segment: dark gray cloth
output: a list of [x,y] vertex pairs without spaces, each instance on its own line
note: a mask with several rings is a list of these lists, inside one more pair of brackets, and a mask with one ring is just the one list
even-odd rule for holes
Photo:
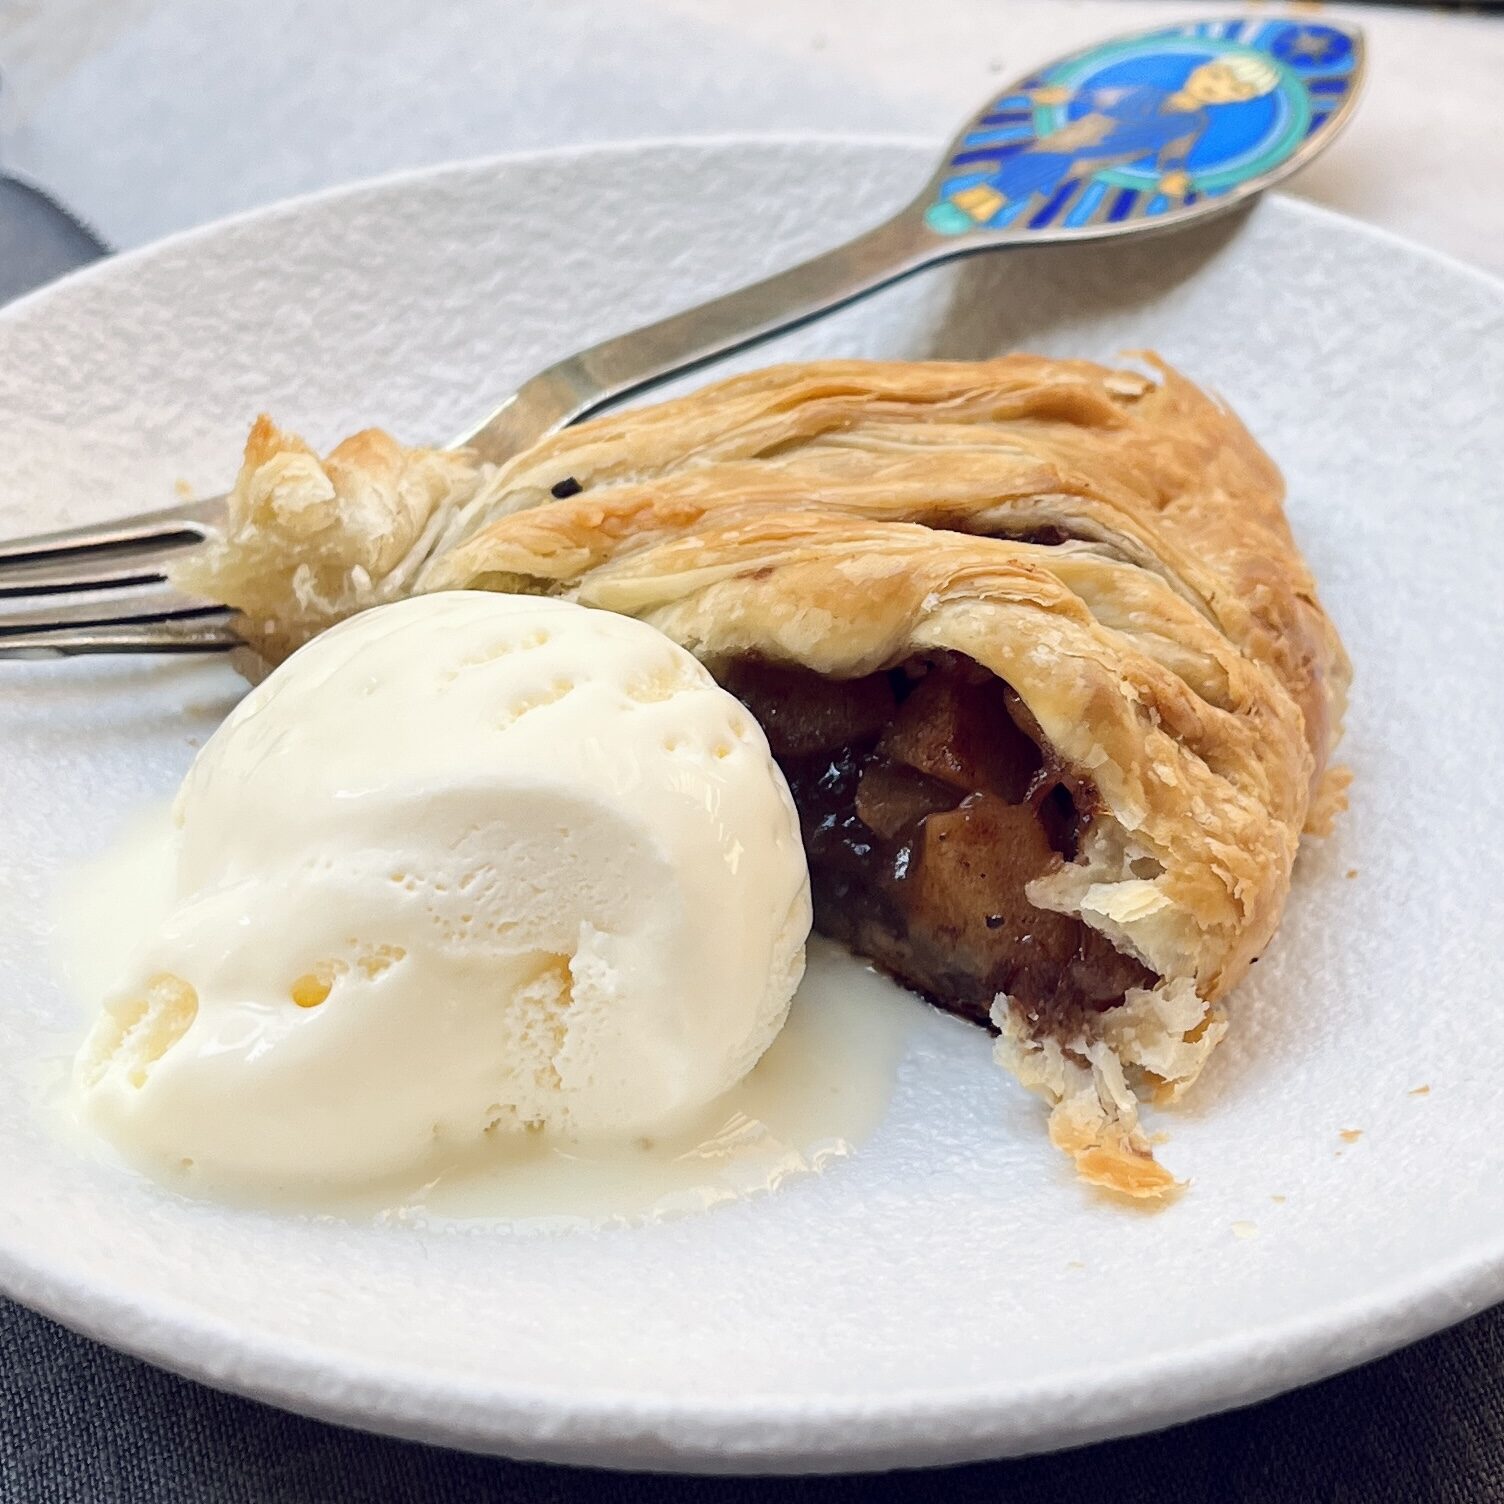
[[107,248],[95,233],[34,186],[0,174],[0,305],[104,254]]
[[[1504,1306],[1379,1363],[1265,1404],[1154,1435],[1046,1457],[928,1472],[799,1480],[704,1480],[583,1472],[474,1457],[336,1428],[218,1393],[101,1348],[9,1302],[0,1301],[0,1500],[26,1504],[200,1504],[204,1501],[259,1504],[392,1504],[504,1499],[524,1504],[744,1504],[837,1504],[877,1497],[885,1504],[1001,1504],[1062,1499],[1119,1504],[1241,1504],[1245,1501],[1329,1501],[1333,1504],[1481,1504],[1504,1499]],[[104,249],[93,234],[36,190],[0,176],[0,303],[94,258]]]

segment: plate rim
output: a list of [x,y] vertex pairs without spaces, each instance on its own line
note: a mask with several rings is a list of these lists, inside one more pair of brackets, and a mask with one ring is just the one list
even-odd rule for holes
[[[893,1390],[877,1400],[833,1394],[786,1403],[762,1395],[732,1402],[634,1389],[528,1386],[373,1359],[296,1338],[263,1336],[188,1300],[140,1296],[125,1287],[39,1268],[13,1240],[0,1241],[0,1291],[83,1336],[198,1382],[312,1417],[427,1443],[553,1462],[705,1472],[846,1471],[976,1460],[1083,1444],[1157,1428],[1259,1400],[1384,1355],[1504,1299],[1504,1231],[1470,1252],[1301,1316],[1055,1379],[988,1388]],[[491,154],[398,170],[304,193],[185,229],[82,267],[0,308],[0,324],[44,314],[47,301],[79,285],[130,275],[136,263],[246,223],[295,216],[307,209],[448,178],[458,181],[516,164],[671,151],[700,154],[762,146],[859,148],[934,154],[933,140],[912,134],[789,131],[656,136]],[[1275,212],[1315,221],[1325,233],[1362,236],[1477,284],[1504,306],[1504,278],[1402,235],[1286,193],[1275,193]],[[1238,1362],[1253,1351],[1277,1355],[1256,1369]]]

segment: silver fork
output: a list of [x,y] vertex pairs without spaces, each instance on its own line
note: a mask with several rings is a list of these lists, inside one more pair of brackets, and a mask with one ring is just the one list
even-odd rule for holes
[[[965,123],[922,192],[895,216],[843,246],[720,298],[581,351],[531,377],[456,444],[498,463],[567,425],[715,359],[803,324],[926,267],[978,251],[1171,231],[1227,212],[1304,165],[1328,144],[1352,113],[1364,74],[1361,32],[1339,23],[1239,18],[1191,23],[1118,37],[1057,60],[1014,81]],[[175,554],[219,535],[227,520],[227,497],[220,496],[113,522],[0,543],[0,658],[46,658],[95,653],[227,651],[239,644],[230,609],[181,595],[166,580],[166,567]]]

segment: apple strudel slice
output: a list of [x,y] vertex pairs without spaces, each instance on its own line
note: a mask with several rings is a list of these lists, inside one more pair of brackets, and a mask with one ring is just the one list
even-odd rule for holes
[[226,540],[178,569],[179,584],[235,605],[260,656],[273,661],[340,616],[401,594],[459,587],[554,594],[645,619],[700,656],[761,721],[799,806],[819,927],[943,1007],[996,1028],[999,1060],[1052,1105],[1050,1133],[1087,1180],[1142,1198],[1174,1190],[1138,1121],[1141,1101],[1173,1099],[1193,1081],[1228,1026],[1224,1001],[1276,929],[1302,830],[1321,830],[1340,803],[1343,775],[1328,764],[1341,722],[1349,666],[1284,519],[1280,475],[1231,412],[1167,368],[1138,372],[1018,355],[977,363],[823,363],[757,371],[660,405],[568,429],[496,470],[367,432],[322,458],[262,420],[252,434]]

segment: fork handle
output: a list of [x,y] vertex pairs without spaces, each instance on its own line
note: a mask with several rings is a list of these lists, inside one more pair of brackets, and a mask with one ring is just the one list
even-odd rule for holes
[[486,460],[501,463],[548,434],[619,401],[739,349],[758,343],[867,295],[933,263],[976,247],[941,238],[924,224],[922,201],[917,201],[891,219],[829,252],[691,309],[602,342],[557,362],[528,380],[476,430],[457,441]]

